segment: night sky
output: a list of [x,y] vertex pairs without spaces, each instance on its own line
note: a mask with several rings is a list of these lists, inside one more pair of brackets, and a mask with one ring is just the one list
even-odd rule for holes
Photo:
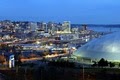
[[13,20],[17,20],[17,21],[21,20],[38,21],[42,21],[49,22],[47,21],[61,22],[65,20],[71,21],[71,23],[76,23],[97,24],[119,24],[120,22],[120,0],[0,0],[0,20],[8,19]]

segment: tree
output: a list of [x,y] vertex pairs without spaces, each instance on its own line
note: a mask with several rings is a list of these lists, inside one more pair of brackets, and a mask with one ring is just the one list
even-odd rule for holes
[[108,66],[108,61],[103,58],[98,62],[98,66],[103,67]]
[[93,67],[96,67],[98,65],[97,62],[93,62],[95,63],[91,66]]
[[109,63],[110,67],[114,67],[115,65],[115,64],[111,62]]
[[15,63],[16,67],[20,66],[22,63],[20,59],[16,60]]
[[120,62],[118,66],[120,67]]
[[0,56],[0,63],[2,63],[3,64],[6,60],[5,56],[1,55]]

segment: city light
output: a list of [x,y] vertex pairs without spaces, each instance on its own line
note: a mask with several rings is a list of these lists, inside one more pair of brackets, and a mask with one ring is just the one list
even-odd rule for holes
[[37,44],[40,44],[40,41],[36,41]]

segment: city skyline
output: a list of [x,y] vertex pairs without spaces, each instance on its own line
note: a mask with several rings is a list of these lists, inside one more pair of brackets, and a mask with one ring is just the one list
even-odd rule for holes
[[54,0],[19,0],[4,0],[0,1],[1,5],[0,6],[1,13],[0,16],[0,20],[4,20],[6,19],[18,21],[38,21],[43,21],[47,22],[49,21],[60,22],[68,20],[66,21],[71,21],[72,23],[81,24],[118,24],[120,23],[119,16],[120,12],[119,9],[120,5],[119,0],[114,1],[110,0],[100,0],[96,1],[96,0],[91,1],[87,0],[62,0],[58,1]]

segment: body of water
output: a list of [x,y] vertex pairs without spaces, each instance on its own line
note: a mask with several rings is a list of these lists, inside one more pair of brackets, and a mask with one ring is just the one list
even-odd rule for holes
[[[87,25],[87,27],[90,31],[91,30],[99,32],[111,32],[120,31],[120,25]],[[72,24],[72,27],[82,27],[82,25],[80,24]]]
[[111,32],[120,31],[120,28],[116,27],[112,28],[114,27],[103,27],[99,26],[101,27],[97,27],[93,26],[95,27],[89,27],[88,25],[88,29],[91,30],[99,32]]

